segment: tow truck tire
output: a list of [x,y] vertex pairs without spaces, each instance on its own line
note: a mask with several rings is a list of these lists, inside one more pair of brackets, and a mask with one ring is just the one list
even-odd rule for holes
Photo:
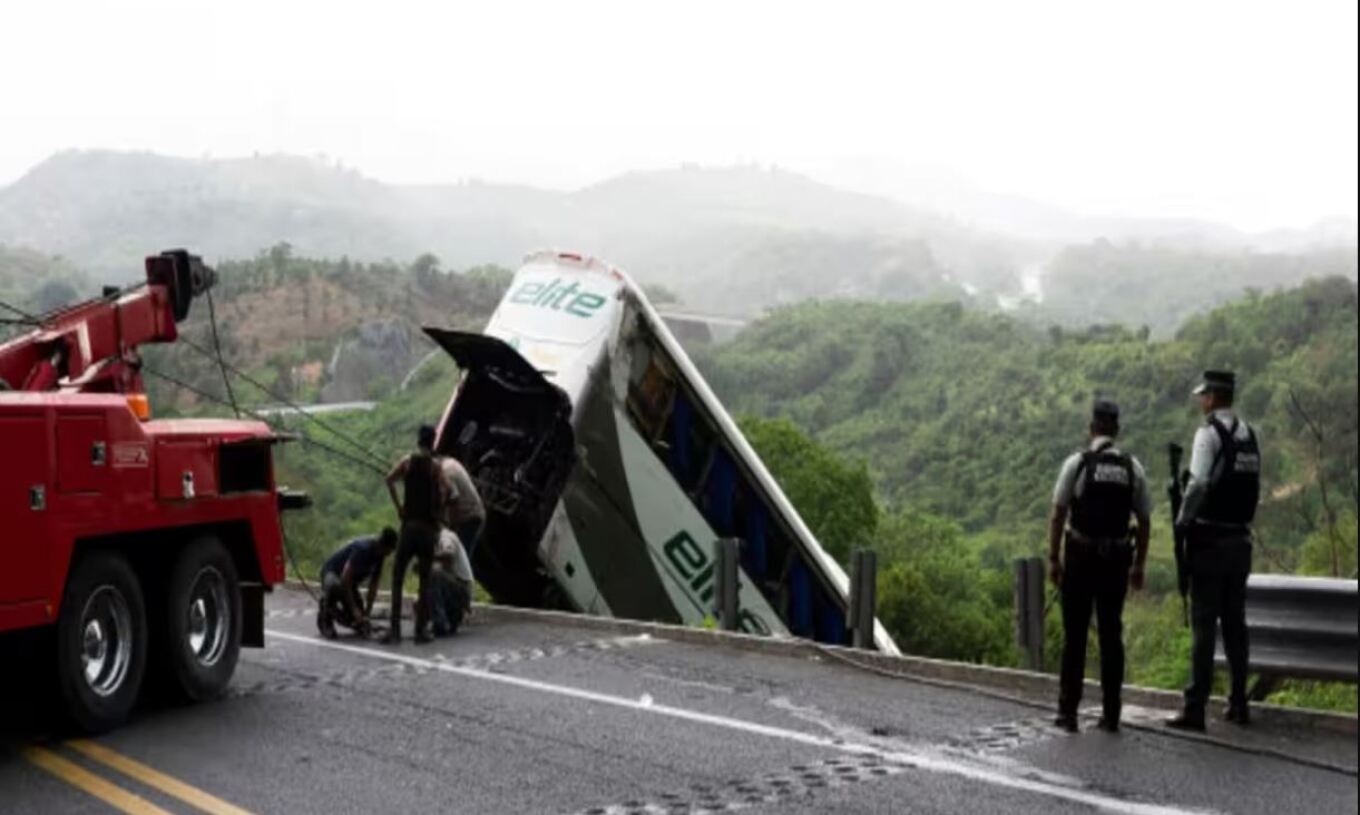
[[238,661],[242,628],[242,602],[237,570],[230,554],[215,537],[195,539],[183,549],[171,570],[167,598],[165,637],[162,650],[167,662],[171,693],[185,700],[195,702],[218,698],[227,688]]
[[69,719],[78,729],[92,733],[108,730],[125,720],[136,704],[144,675],[148,646],[147,622],[142,590],[135,574],[125,559],[113,552],[91,552],[80,559],[67,583],[56,630],[58,687]]

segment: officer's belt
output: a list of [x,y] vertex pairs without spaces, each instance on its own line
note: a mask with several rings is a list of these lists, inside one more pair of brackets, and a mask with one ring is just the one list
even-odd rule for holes
[[1132,545],[1132,533],[1127,533],[1121,536],[1110,537],[1094,536],[1089,536],[1072,527],[1068,527],[1066,531],[1068,542],[1103,549],[1111,549],[1115,547]]
[[1208,521],[1197,520],[1189,526],[1188,534],[1191,539],[1210,540],[1237,538],[1251,538],[1251,529],[1250,525],[1216,523]]

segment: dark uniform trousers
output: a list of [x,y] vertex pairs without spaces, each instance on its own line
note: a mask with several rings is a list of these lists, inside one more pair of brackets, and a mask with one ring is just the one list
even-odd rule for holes
[[1093,607],[1096,615],[1101,669],[1103,704],[1105,717],[1118,721],[1121,690],[1124,677],[1125,657],[1122,639],[1122,617],[1132,559],[1132,546],[1124,542],[1105,546],[1075,541],[1069,536],[1066,543],[1061,595],[1065,635],[1060,678],[1059,713],[1075,716],[1083,696],[1088,633]]
[[411,560],[415,557],[418,582],[417,598],[414,606],[416,635],[427,633],[430,609],[429,584],[434,553],[438,538],[438,528],[432,523],[409,520],[402,523],[398,547],[396,551],[392,576],[390,633],[399,638],[401,630],[401,613],[405,575]]
[[1186,711],[1202,713],[1209,698],[1213,683],[1216,634],[1221,622],[1222,637],[1231,680],[1229,702],[1234,705],[1245,706],[1247,699],[1248,639],[1245,610],[1246,586],[1251,569],[1252,547],[1249,534],[1215,535],[1198,531],[1192,532],[1187,545],[1190,573],[1192,640],[1191,681],[1185,692]]

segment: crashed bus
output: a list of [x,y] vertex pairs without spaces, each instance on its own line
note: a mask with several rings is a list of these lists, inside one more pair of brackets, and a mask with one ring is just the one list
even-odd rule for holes
[[[528,256],[482,334],[426,327],[425,332],[455,359],[463,374],[438,425],[437,451],[462,460],[481,492],[488,518],[472,560],[478,579],[498,603],[690,625],[711,619],[715,589],[714,541],[726,537],[740,538],[739,629],[750,634],[801,637],[832,644],[847,643],[848,578],[837,562],[824,551],[644,295],[626,274],[596,259],[566,253],[542,252]],[[877,650],[896,654],[895,643],[877,620],[872,639]]]

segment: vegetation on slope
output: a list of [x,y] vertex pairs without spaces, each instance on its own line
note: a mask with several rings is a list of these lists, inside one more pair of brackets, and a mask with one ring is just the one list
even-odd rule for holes
[[[805,302],[782,309],[753,325],[732,344],[700,353],[696,360],[785,489],[824,545],[843,562],[856,546],[873,546],[880,554],[880,615],[908,652],[1006,665],[1018,662],[1011,638],[1010,560],[1041,552],[1050,487],[1061,457],[1082,443],[1090,400],[1099,393],[1124,405],[1125,446],[1141,456],[1158,485],[1164,484],[1164,444],[1187,441],[1198,420],[1187,392],[1204,367],[1233,367],[1241,374],[1240,409],[1260,430],[1267,454],[1266,499],[1259,522],[1258,570],[1349,576],[1356,575],[1357,286],[1346,278],[1328,278],[1269,295],[1258,293],[1187,322],[1169,340],[1154,340],[1149,330],[1110,326],[1040,329],[1023,319],[946,303]],[[302,259],[281,245],[248,261],[223,263],[215,298],[227,357],[291,399],[309,400],[326,381],[307,374],[332,356],[337,343],[367,322],[480,326],[505,288],[508,272],[491,268],[450,275],[428,256],[407,265]],[[328,445],[286,444],[279,452],[280,481],[312,492],[318,509],[288,518],[290,544],[306,575],[343,539],[393,522],[377,466],[407,450],[415,426],[441,414],[458,372],[437,354],[400,390],[393,377],[373,378],[374,411],[325,418],[326,427],[295,417],[282,422]],[[1165,502],[1158,500],[1148,591],[1131,600],[1127,621],[1130,681],[1172,688],[1186,681],[1187,631],[1179,628]],[[224,397],[219,372],[212,362],[180,345],[147,354],[151,366],[174,374],[215,399]],[[1278,700],[1354,710],[1354,689],[1296,683],[1279,692]],[[222,412],[221,406],[160,382],[152,399],[160,412]],[[198,305],[185,335],[207,348],[206,310]],[[1060,648],[1057,614],[1050,614],[1048,660],[1053,666]],[[249,404],[271,401],[237,379],[237,393]],[[357,453],[347,439],[357,439],[372,455]],[[75,279],[61,266],[54,279]]]

